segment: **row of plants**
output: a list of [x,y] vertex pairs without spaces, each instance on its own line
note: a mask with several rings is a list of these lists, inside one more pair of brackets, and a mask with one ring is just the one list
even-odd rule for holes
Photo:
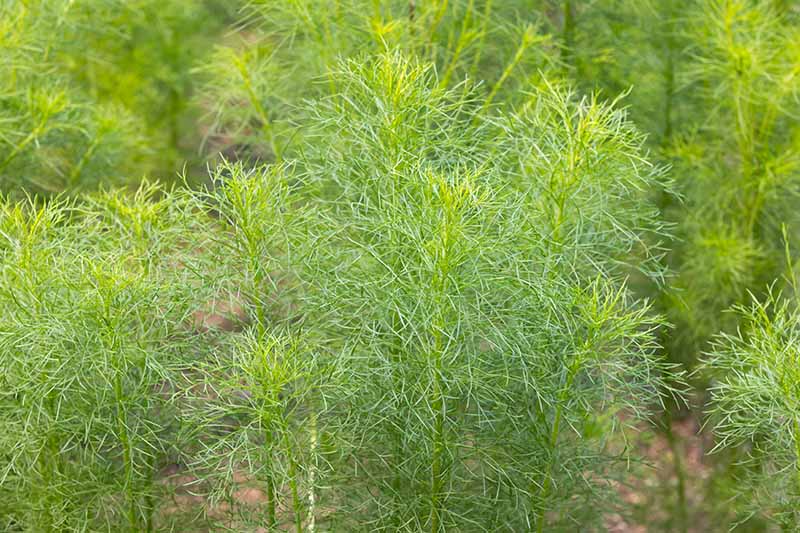
[[[213,489],[210,502],[225,502],[240,485],[255,485],[265,497],[251,524],[271,527],[288,518],[302,531],[311,520],[350,530],[541,529],[589,520],[624,452],[612,448],[620,410],[635,421],[657,401],[668,366],[658,360],[653,332],[658,323],[622,284],[631,257],[652,261],[647,242],[660,228],[644,193],[661,175],[639,159],[640,138],[614,109],[566,94],[535,94],[522,112],[488,113],[469,89],[441,89],[429,67],[390,53],[368,62],[345,62],[337,80],[346,90],[315,105],[315,130],[304,161],[249,170],[239,163],[221,166],[207,192],[161,191],[147,184],[132,199],[118,192],[47,204],[7,203],[3,218],[4,492],[8,527],[29,530],[102,529],[103,524],[125,524],[133,532],[165,525],[160,470],[177,461],[197,476],[195,491]],[[238,309],[234,334],[205,326],[201,313],[228,298]],[[247,510],[229,501],[229,528],[248,521]]]
[[[672,420],[706,410],[717,452],[707,511],[721,527],[796,529],[800,482],[795,268],[800,8],[780,0],[609,1],[375,0],[296,0],[242,3],[7,0],[0,10],[0,186],[6,193],[0,216],[0,443],[0,524],[10,531],[255,529],[434,531],[603,530],[611,513],[627,513],[619,488],[641,472],[631,438],[663,426],[675,461],[676,490],[664,528],[688,530],[682,443],[672,432]],[[174,186],[138,182],[148,173],[169,182],[184,160],[186,170]],[[223,153],[207,179],[198,168]]]

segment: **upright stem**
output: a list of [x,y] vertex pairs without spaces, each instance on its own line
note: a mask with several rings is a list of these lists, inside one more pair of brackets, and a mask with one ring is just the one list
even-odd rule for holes
[[297,463],[291,453],[291,447],[286,436],[288,432],[284,430],[284,442],[285,452],[288,456],[289,466],[288,475],[289,473],[289,482],[293,508],[295,527],[296,533],[302,533],[303,529],[302,525],[303,519],[301,511],[301,504],[297,482]]
[[259,96],[254,89],[252,77],[245,58],[237,58],[235,63],[241,77],[242,82],[251,104],[261,124],[263,132],[277,162],[282,162],[282,153],[278,145],[275,135],[273,125],[266,110],[262,104]]
[[144,508],[144,530],[146,533],[150,533],[154,530],[153,517],[156,505],[155,496],[152,490],[150,490],[153,485],[153,480],[155,472],[155,467],[153,463],[153,458],[151,457],[145,459],[148,475],[146,479],[147,489],[144,495],[143,510]]
[[316,526],[315,518],[316,502],[316,477],[317,467],[316,456],[318,444],[318,431],[316,414],[312,413],[310,423],[310,459],[308,488],[308,526],[307,528],[310,533],[314,533]]
[[467,11],[462,21],[461,31],[451,58],[440,83],[440,87],[447,87],[450,79],[457,65],[463,51],[467,45],[469,32],[468,31],[474,7],[474,0],[469,0],[467,7]]
[[451,271],[451,252],[457,238],[453,227],[457,224],[458,208],[451,198],[446,197],[442,222],[439,230],[440,248],[437,254],[436,263],[431,285],[437,310],[431,325],[432,349],[430,367],[432,381],[431,406],[434,418],[432,433],[432,447],[430,491],[430,533],[439,533],[442,529],[442,495],[445,479],[445,470],[443,464],[443,457],[446,445],[445,425],[448,415],[448,407],[442,379],[445,346],[443,336],[446,320],[446,299]]
[[556,409],[554,420],[549,441],[550,445],[550,451],[553,455],[548,462],[544,478],[540,492],[541,507],[538,513],[536,522],[537,528],[537,533],[542,533],[544,529],[546,510],[546,502],[550,495],[552,474],[553,466],[555,462],[555,449],[557,444],[558,436],[560,432],[560,425],[562,414],[562,409],[560,403]]
[[169,134],[170,144],[175,154],[172,156],[178,158],[180,139],[180,112],[182,104],[181,96],[176,88],[173,87],[169,89],[169,104],[168,108],[169,118]]
[[492,0],[486,0],[484,7],[484,11],[482,15],[482,23],[478,42],[476,46],[476,51],[470,71],[470,77],[475,78],[481,59],[490,17],[491,17],[492,5]]
[[800,418],[795,418],[794,423],[794,432],[795,458],[795,466],[796,484],[798,493],[800,493]]
[[[44,453],[40,453],[39,458],[40,467],[42,468],[42,476],[47,492],[47,508],[44,512],[44,529],[47,533],[56,531],[56,521],[50,503],[50,494],[58,494],[57,489],[53,485],[58,482],[60,476],[59,453],[59,447],[57,437],[49,429]],[[51,421],[56,417],[56,403],[54,395],[51,393],[48,397],[46,403],[48,415]]]
[[[522,40],[511,61],[506,67],[500,77],[494,85],[486,99],[482,105],[481,111],[488,109],[502,86],[522,59],[526,50],[534,42],[533,28],[528,28],[523,36]],[[475,120],[477,120],[480,113],[475,115]]]
[[277,526],[276,513],[276,488],[273,473],[273,459],[272,461],[274,435],[268,420],[265,422],[264,432],[265,436],[265,448],[266,452],[265,465],[266,476],[265,483],[267,502],[267,531],[275,531]]
[[134,466],[132,460],[133,455],[131,442],[127,426],[127,414],[124,404],[124,400],[121,371],[117,370],[114,380],[114,392],[117,410],[117,415],[116,420],[119,439],[123,449],[123,458],[126,489],[128,501],[128,520],[131,533],[139,532],[138,525],[138,520],[136,506],[136,497],[134,485]]
[[[406,451],[404,437],[402,431],[393,431],[394,458],[393,456],[394,465],[392,471],[391,487],[393,494],[393,498],[399,499],[403,498],[404,465],[406,458]],[[400,529],[402,526],[403,517],[397,512],[398,507],[392,506],[392,514],[393,527]],[[395,390],[402,390],[403,382],[402,374],[398,370],[394,370],[393,375],[393,379]],[[395,415],[394,423],[399,427],[403,427],[404,423],[401,412]],[[393,355],[395,359],[394,364],[399,365],[403,356],[398,348]]]
[[[37,522],[42,526],[42,530],[49,533],[56,531],[56,522],[51,503],[51,496],[60,493],[53,485],[59,482],[61,477],[59,436],[53,428],[56,424],[58,410],[56,392],[52,390],[44,399],[44,408],[47,414],[47,433],[43,448],[39,453],[38,460],[41,471],[41,483],[43,487],[44,507],[41,518]],[[26,245],[22,247],[23,264],[27,265],[27,280],[37,286],[37,277],[34,267],[38,262],[38,258],[33,255],[31,247]],[[38,291],[36,291],[33,305],[31,309],[31,316],[41,315],[46,312],[42,304],[45,300]],[[42,387],[47,389],[48,375],[49,369],[45,367],[39,375]]]
[[[265,440],[265,470],[266,474],[265,485],[267,500],[267,531],[275,531],[277,526],[276,503],[277,498],[275,481],[273,473],[274,451],[275,439],[272,419],[269,415],[270,406],[262,405],[262,423]],[[248,252],[253,280],[249,296],[253,300],[255,315],[255,324],[259,339],[263,339],[267,331],[266,322],[267,310],[260,293],[263,288],[267,278],[263,273],[259,262],[260,256],[256,242],[248,236],[247,240]]]
[[431,492],[430,511],[431,533],[438,533],[441,528],[441,497],[444,481],[442,470],[442,458],[444,451],[444,424],[447,414],[447,404],[443,393],[441,379],[441,352],[442,348],[441,333],[436,333],[435,338],[434,368],[432,402],[432,409],[435,417],[433,429],[433,454],[431,464]]
[[428,41],[427,45],[430,52],[433,53],[433,43],[436,32],[443,18],[447,11],[449,0],[439,0],[439,5],[432,22],[428,30]]
[[43,120],[24,140],[19,144],[14,147],[7,156],[0,164],[0,171],[4,170],[30,143],[36,141],[44,127],[46,120]]
[[77,184],[84,167],[93,155],[102,140],[103,135],[99,134],[94,137],[89,145],[79,160],[70,173],[68,182],[70,187],[75,187]]
[[[394,499],[402,498],[404,469],[406,451],[403,432],[399,431],[391,431],[394,448],[393,465],[391,469],[391,485],[392,495]],[[395,339],[388,348],[388,352],[391,359],[392,369],[392,379],[394,390],[403,390],[404,378],[401,370],[404,358],[402,341]],[[391,331],[401,331],[402,325],[399,315],[396,311],[391,311]],[[402,528],[402,517],[395,511],[400,507],[392,506],[392,526],[398,529]],[[390,423],[399,428],[404,427],[403,414],[401,410],[397,409],[394,414],[394,419]],[[400,268],[398,264],[393,264],[392,268]]]
[[556,454],[563,410],[563,405],[566,401],[569,390],[580,367],[580,362],[577,358],[567,369],[567,374],[564,386],[559,394],[550,435],[549,441],[551,456],[548,462],[541,490],[539,494],[541,502],[541,506],[537,515],[536,521],[537,533],[541,533],[544,531],[545,517],[547,508],[546,503],[550,495],[552,484],[552,473],[556,460]]

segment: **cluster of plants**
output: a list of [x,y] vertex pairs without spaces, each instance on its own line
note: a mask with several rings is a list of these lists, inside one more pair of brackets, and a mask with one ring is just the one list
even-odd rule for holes
[[147,174],[169,181],[187,160],[193,164],[199,159],[196,146],[202,136],[192,118],[203,111],[190,105],[198,78],[197,63],[208,56],[215,36],[223,36],[227,23],[234,19],[237,3],[208,0],[172,0],[165,2],[146,0],[2,0],[0,8],[0,191],[19,196],[20,189],[43,196],[94,189],[101,185],[135,185]]
[[[3,531],[576,531],[613,529],[614,518],[643,521],[625,491],[652,491],[652,468],[641,455],[643,440],[664,439],[671,455],[668,494],[646,528],[688,532],[694,519],[721,529],[793,531],[800,527],[800,324],[795,254],[800,176],[800,6],[784,0],[536,0],[262,0],[242,1],[0,0],[0,523]],[[672,431],[676,421],[700,419],[711,475],[702,487],[690,486],[683,457],[690,443]]]

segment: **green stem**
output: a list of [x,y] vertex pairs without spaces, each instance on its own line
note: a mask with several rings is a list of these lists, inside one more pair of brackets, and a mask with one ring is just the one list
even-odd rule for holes
[[180,116],[182,104],[182,100],[181,96],[176,88],[172,87],[169,90],[169,126],[170,144],[176,158],[179,153],[180,135]]
[[488,29],[488,25],[491,14],[492,6],[492,0],[487,0],[483,11],[481,29],[479,35],[479,40],[476,47],[476,52],[470,71],[470,77],[475,78],[480,61],[482,56],[483,48],[485,41],[485,37]]
[[438,369],[433,381],[433,401],[432,405],[435,418],[433,428],[433,456],[431,460],[431,533],[440,533],[442,521],[442,490],[444,486],[444,477],[442,473],[442,456],[444,452],[444,423],[447,407],[442,390]]
[[[500,89],[519,63],[528,47],[533,43],[534,39],[532,28],[528,28],[523,36],[522,40],[511,61],[506,67],[500,77],[492,88],[481,108],[481,113],[489,108]],[[475,119],[481,114],[477,113]]]
[[440,0],[436,13],[428,30],[428,41],[427,45],[429,53],[432,60],[434,50],[433,45],[435,34],[447,10],[448,6],[449,0]]
[[97,135],[92,141],[83,154],[78,162],[72,170],[70,174],[69,181],[70,187],[74,187],[77,183],[85,165],[92,156],[102,139],[102,135]]
[[[546,509],[546,502],[550,494],[552,473],[555,457],[551,457],[550,461],[548,462],[542,486],[540,493],[541,507],[538,513],[536,521],[538,533],[542,533],[544,529]],[[561,405],[559,404],[556,409],[553,425],[551,429],[550,442],[551,453],[555,456],[555,448],[560,430],[560,425],[562,413]]]
[[282,154],[277,144],[272,123],[267,113],[254,89],[251,75],[244,58],[236,60],[236,65],[239,72],[246,91],[251,104],[255,110],[268,142],[277,162],[282,161]]
[[265,489],[267,500],[267,531],[275,531],[277,526],[277,512],[276,514],[277,500],[276,485],[273,473],[274,468],[273,466],[274,458],[273,458],[275,439],[272,424],[272,420],[269,414],[270,407],[262,404],[262,422],[265,440],[265,456],[264,463],[266,475],[265,484]]
[[127,416],[125,405],[121,374],[118,370],[114,378],[114,392],[117,410],[117,414],[116,421],[117,425],[118,437],[123,449],[123,457],[125,481],[128,502],[128,520],[131,533],[139,532],[136,504],[136,498],[134,486],[134,471],[132,447],[129,434],[126,420]]
[[316,485],[317,463],[318,433],[317,418],[315,413],[312,413],[311,418],[309,423],[310,427],[310,462],[308,480],[308,524],[307,528],[310,533],[314,533],[316,526],[315,516],[316,506]]
[[[289,473],[289,482],[292,499],[295,527],[296,533],[303,533],[302,521],[301,504],[297,482],[297,464],[291,452],[291,447],[288,438],[284,437],[284,447],[288,456],[289,466],[288,475]],[[284,435],[288,435],[288,431],[284,431]]]
[[559,394],[550,435],[549,441],[551,457],[548,463],[539,496],[541,502],[541,506],[537,514],[536,522],[537,532],[540,533],[544,532],[545,517],[547,508],[546,503],[549,497],[552,486],[552,476],[553,468],[556,462],[558,438],[560,433],[561,420],[563,416],[563,406],[566,401],[568,392],[580,367],[580,362],[576,359],[567,370],[567,374],[564,386]]
[[[53,514],[53,510],[50,505],[50,494],[59,494],[58,488],[53,485],[58,484],[61,474],[61,470],[59,462],[59,446],[57,437],[50,429],[46,440],[45,453],[40,453],[39,460],[43,479],[47,492],[46,509],[44,513],[44,525],[43,529],[48,532],[56,532],[56,518]],[[47,399],[46,404],[49,417],[51,421],[55,419],[56,407],[56,401],[54,395],[50,394]]]
[[272,459],[273,447],[273,433],[269,426],[265,424],[265,447],[266,451],[265,466],[266,475],[265,484],[267,503],[267,527],[268,531],[275,531],[277,526],[276,511],[276,502],[277,496],[276,491],[276,487],[273,475],[273,463]]
[[795,460],[796,480],[798,493],[800,493],[800,419],[795,417],[794,424],[794,434],[795,456]]
[[433,342],[431,357],[432,387],[431,407],[435,418],[432,430],[432,444],[430,496],[430,533],[439,533],[443,528],[442,522],[443,506],[442,495],[445,479],[445,470],[443,466],[443,457],[446,445],[445,425],[448,415],[448,407],[442,380],[445,347],[443,336],[446,320],[446,299],[451,271],[451,254],[456,235],[453,229],[457,222],[458,208],[448,197],[444,204],[444,216],[439,230],[441,246],[431,285],[438,310],[431,324],[431,334]]
[[153,484],[153,480],[155,473],[155,468],[152,457],[145,458],[145,463],[147,467],[146,488],[143,505],[144,515],[144,530],[148,533],[152,533],[154,530],[153,517],[156,505],[155,496],[152,490]]
[[46,108],[41,110],[41,114],[38,123],[20,144],[15,146],[6,158],[0,164],[0,171],[2,171],[31,143],[38,140],[40,136],[48,131],[47,125],[51,117],[63,109],[64,105],[63,100],[60,99],[49,101]]
[[458,40],[457,40],[455,49],[440,83],[440,87],[447,87],[463,51],[467,45],[468,39],[468,29],[471,22],[471,17],[474,6],[473,7],[474,0],[469,0],[467,7],[467,11],[463,19],[461,29]]
[[[433,340],[432,389],[431,406],[434,416],[434,422],[432,432],[432,448],[430,491],[430,533],[437,533],[441,530],[442,508],[441,494],[444,483],[444,478],[442,470],[442,456],[444,452],[444,424],[447,414],[447,406],[441,381],[443,346],[441,331],[443,321],[441,315],[434,323],[432,329]],[[441,269],[434,278],[433,286],[437,294],[444,294],[448,270],[447,254],[445,251]],[[447,250],[447,236],[445,236],[443,249]]]
[[[404,466],[406,453],[403,433],[399,431],[392,431],[394,450],[394,466],[392,470],[391,488],[395,499],[402,498]],[[402,390],[404,385],[403,373],[399,370],[403,362],[403,347],[398,338],[389,346],[389,353],[392,360],[392,379],[394,386],[394,390]],[[397,312],[393,310],[391,314],[391,325],[392,331],[400,331],[402,327],[400,318]],[[392,518],[394,527],[398,530],[402,528],[402,517],[397,512],[398,506],[393,506],[392,510],[393,514]],[[403,415],[398,408],[393,419],[394,426],[400,428],[404,427]],[[399,268],[399,265],[393,265],[393,268]]]
[[41,132],[42,127],[37,125],[20,144],[15,146],[4,160],[0,164],[0,171],[3,171],[27,146],[27,145],[36,140]]

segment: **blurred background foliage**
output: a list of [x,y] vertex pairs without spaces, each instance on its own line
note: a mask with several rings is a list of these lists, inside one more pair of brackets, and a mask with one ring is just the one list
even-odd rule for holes
[[164,2],[148,1],[3,0],[0,4],[0,154],[0,176],[3,191],[19,194],[21,190],[52,195],[65,191],[75,192],[108,184],[134,184],[149,175],[168,180],[188,161],[197,162],[199,138],[197,112],[190,104],[195,84],[194,68],[208,55],[212,43],[235,19],[236,7],[227,2],[197,1]]

